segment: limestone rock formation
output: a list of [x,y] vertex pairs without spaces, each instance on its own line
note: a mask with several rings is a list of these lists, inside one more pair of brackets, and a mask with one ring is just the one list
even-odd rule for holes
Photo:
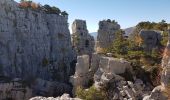
[[109,73],[121,74],[125,73],[126,70],[128,70],[132,71],[132,67],[131,67],[130,63],[122,59],[120,59],[109,57],[101,57],[99,67],[101,70],[102,68],[104,72]]
[[[124,80],[126,79],[121,76],[118,75],[120,75],[127,72],[128,70],[131,74],[132,72],[132,68],[129,62],[126,61],[122,59],[117,59],[115,58],[102,56],[98,54],[94,53],[93,53],[91,58],[87,55],[78,56],[77,60],[76,69],[75,75],[70,77],[70,80],[73,85],[74,89],[73,90],[73,95],[74,93],[76,88],[80,86],[85,88],[91,85],[93,85],[88,83],[92,80],[95,82],[94,85],[97,89],[100,89],[104,87],[111,86],[107,84],[111,84],[113,86],[119,87],[120,85],[120,91],[123,91],[127,97],[128,98],[135,98],[137,93],[138,93],[140,96],[142,92],[140,92],[144,89],[143,85],[144,86],[143,82],[136,80],[135,86],[131,81],[127,82]],[[118,99],[119,99],[124,96],[119,97],[120,93],[115,91],[116,90],[112,88],[108,88],[113,90],[110,91],[114,91],[110,97],[114,97],[117,98],[116,94],[118,94]],[[125,86],[128,87],[123,90],[123,86]],[[132,90],[136,92],[133,94],[131,94],[132,92]],[[132,88],[128,88],[130,85],[131,87]],[[125,92],[126,90],[127,92],[126,94]],[[136,90],[133,89],[135,88]],[[129,86],[128,85],[129,83]]]
[[160,42],[162,38],[161,33],[157,31],[149,30],[142,30],[139,34],[143,41],[143,45],[145,50],[148,51],[152,51],[153,48],[156,48],[160,46]]
[[[161,80],[161,85],[154,88],[150,95],[148,96],[146,96],[142,99],[145,100],[169,100],[167,96],[166,96],[164,92],[169,88],[170,82],[169,84],[170,80],[170,62],[169,64],[170,60],[170,36],[169,34],[169,39],[167,45],[167,47],[165,48],[162,60],[162,67],[163,71],[162,69]],[[169,29],[169,33],[170,35],[170,31]],[[168,94],[169,96],[169,92],[168,90]]]
[[145,100],[168,100],[168,98],[163,94],[164,88],[162,86],[158,86],[156,87],[155,87],[149,96],[146,96],[142,99]]
[[[109,100],[139,100],[143,98],[143,95],[149,94],[148,89],[145,84],[144,84],[142,80],[136,78],[134,82],[128,81],[122,76],[120,75],[126,72],[126,70],[129,70],[132,74],[132,69],[130,63],[126,61],[121,59],[117,59],[109,57],[101,57],[99,66],[98,70],[95,74],[94,77],[94,81],[95,81],[94,85],[97,89],[101,89],[103,90],[107,89],[108,93]],[[127,76],[129,75],[127,74],[126,74]]]
[[4,80],[0,78],[0,100],[4,100],[5,98],[5,100],[9,99],[16,100],[28,100],[32,95],[32,88],[31,90],[28,86],[24,86],[22,83],[21,79],[17,78],[13,79],[12,81],[7,83],[1,80]]
[[[144,96],[149,94],[152,88],[150,88],[144,84],[142,80],[134,78],[133,77],[134,81],[133,82],[129,81],[126,81],[126,78],[122,76],[120,76],[128,70],[131,74],[132,73],[132,69],[129,63],[129,62],[126,61],[121,59],[117,59],[109,57],[102,57],[100,61],[99,67],[97,72],[95,73],[94,78],[94,86],[98,89],[106,90],[106,88],[108,92],[108,96],[109,100],[141,100]],[[130,75],[126,73],[126,76]],[[131,77],[133,76],[128,76]]]
[[89,65],[89,56],[87,55],[81,55],[83,56],[79,56],[77,57],[76,70],[75,75],[70,77],[70,80],[74,87],[82,86],[82,87],[87,85],[88,83],[88,79]]
[[38,96],[40,97],[34,97],[29,100],[82,100],[78,98],[72,98],[68,95],[70,94],[63,94],[62,96],[54,98],[55,97],[47,97],[49,98]]
[[115,38],[115,32],[119,30],[120,30],[120,25],[116,23],[118,22],[116,22],[106,21],[104,20],[105,21],[100,21],[99,23],[99,27],[97,39],[96,50],[98,52],[100,52],[102,48],[108,48],[113,42]]
[[167,44],[167,47],[165,48],[164,55],[162,61],[162,68],[163,68],[161,80],[162,80],[162,84],[164,87],[168,87],[166,86],[170,85],[170,29],[169,32],[169,40]]
[[[74,73],[74,63],[75,55],[72,49],[70,33],[68,27],[67,18],[59,15],[53,14],[48,14],[40,10],[34,10],[27,8],[20,8],[16,2],[12,0],[0,0],[0,45],[0,75],[4,80],[6,76],[11,80],[2,82],[7,84],[15,78],[19,78],[27,84],[31,85],[33,82],[35,86],[38,86],[36,82],[37,78],[47,82],[56,82],[67,85],[65,87],[70,87],[68,84],[69,76]],[[37,88],[39,87],[34,87],[34,95],[39,94]],[[61,86],[59,83],[56,88]],[[59,93],[63,93],[66,91],[62,91]],[[48,85],[47,83],[42,86]]]
[[81,20],[75,20],[72,25],[72,41],[73,45],[75,48],[78,55],[82,55],[84,54],[91,55],[94,51],[94,47],[95,43],[94,41],[94,37],[89,34],[87,29],[86,22],[87,21]]

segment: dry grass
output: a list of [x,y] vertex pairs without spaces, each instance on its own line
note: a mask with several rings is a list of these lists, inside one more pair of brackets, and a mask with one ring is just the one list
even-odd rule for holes
[[164,95],[169,98],[167,99],[170,100],[170,85],[168,86],[167,86],[164,92]]

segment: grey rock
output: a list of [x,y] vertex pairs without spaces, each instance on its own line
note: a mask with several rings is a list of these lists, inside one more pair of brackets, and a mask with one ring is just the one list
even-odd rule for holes
[[169,39],[166,47],[164,51],[164,54],[162,60],[162,69],[163,69],[161,77],[162,85],[162,86],[167,87],[169,85],[170,77],[170,29],[169,32],[169,38],[167,39]]
[[168,100],[168,98],[164,95],[163,90],[164,92],[164,88],[162,86],[158,86],[156,87],[155,87],[149,96],[146,96],[142,99],[145,100]]
[[76,98],[72,98],[68,95],[70,94],[63,94],[62,96],[54,98],[55,97],[42,97],[40,96],[34,97],[28,100],[81,100],[83,99]]
[[119,98],[119,97],[117,93],[115,93],[113,99],[114,100],[120,99]]
[[120,31],[120,25],[116,23],[110,22],[103,20],[105,21],[100,21],[99,23],[99,27],[97,39],[96,50],[99,54],[103,48],[107,48],[110,47],[113,42],[115,38],[115,34],[119,29]]
[[94,51],[94,47],[95,43],[94,41],[94,37],[89,34],[87,29],[86,22],[87,21],[82,20],[78,20],[78,19],[74,21],[72,25],[72,43],[74,47],[75,48],[78,55],[81,55],[86,54],[91,55]]
[[127,81],[128,85],[132,88],[134,87],[134,85],[131,81]]
[[149,52],[151,52],[153,48],[156,48],[160,46],[160,42],[162,39],[161,33],[159,31],[149,30],[142,30],[139,34],[143,41],[143,45],[145,50]]
[[[71,87],[68,84],[69,76],[74,73],[74,67],[75,54],[71,44],[71,38],[70,33],[68,27],[67,18],[59,15],[53,14],[48,14],[40,10],[39,11],[30,9],[24,9],[20,8],[16,2],[12,0],[0,0],[0,44],[0,76],[5,77],[12,78],[10,79],[19,78],[23,81],[27,81],[31,86],[35,80],[40,79],[49,82],[56,82],[68,85],[67,87]],[[34,96],[39,92],[36,90]],[[60,93],[64,93],[64,91],[60,91]],[[39,82],[38,82],[34,84],[39,84]],[[60,85],[57,86],[60,87]]]

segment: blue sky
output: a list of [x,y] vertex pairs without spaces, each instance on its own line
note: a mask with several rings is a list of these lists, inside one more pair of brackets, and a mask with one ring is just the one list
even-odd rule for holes
[[[52,6],[56,6],[63,10],[67,11],[69,14],[69,20],[70,26],[74,20],[77,19],[81,19],[86,20],[87,24],[87,29],[88,27],[89,32],[96,32],[98,29],[98,23],[100,20],[107,19],[113,19],[117,21],[121,26],[122,29],[127,28],[133,26],[135,26],[138,22],[143,21],[153,21],[158,22],[162,20],[163,19],[167,21],[168,22],[170,22],[170,0],[32,0],[35,2],[43,4],[48,4]],[[15,1],[19,1],[21,0],[17,0]]]

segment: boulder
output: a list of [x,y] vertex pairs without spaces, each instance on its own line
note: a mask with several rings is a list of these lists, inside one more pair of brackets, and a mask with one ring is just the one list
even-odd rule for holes
[[120,59],[109,57],[101,57],[99,65],[99,67],[103,69],[105,71],[103,72],[110,73],[108,72],[116,74],[121,74],[125,73],[126,70],[128,70],[132,71],[132,68],[129,62],[125,61],[127,60]]

